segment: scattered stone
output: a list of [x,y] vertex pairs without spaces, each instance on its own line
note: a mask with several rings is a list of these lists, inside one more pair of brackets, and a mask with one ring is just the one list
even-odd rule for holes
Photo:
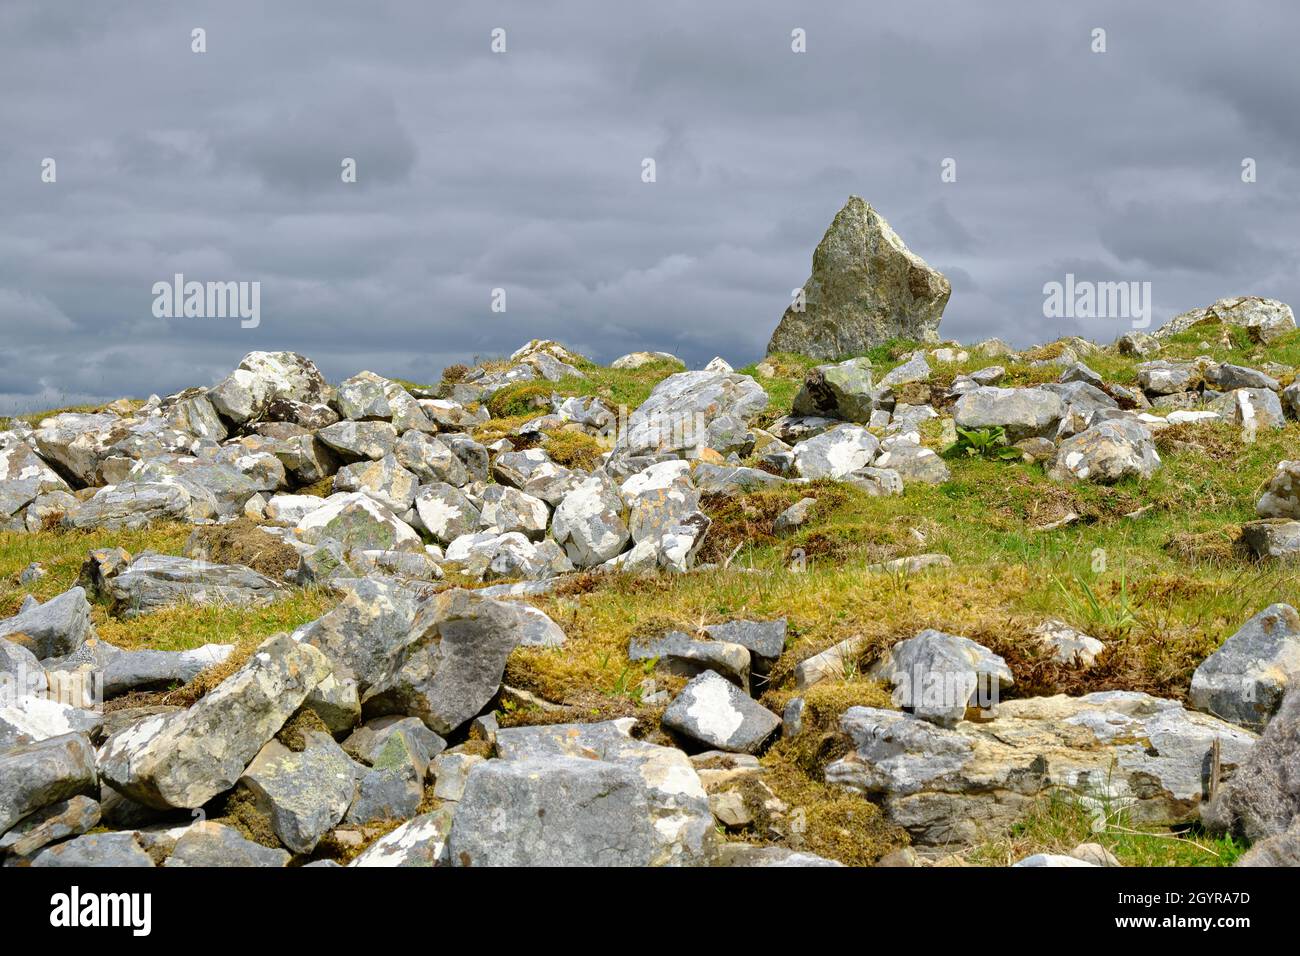
[[839,479],[872,464],[880,445],[879,440],[866,429],[855,425],[843,425],[796,444],[793,450],[795,468],[801,478],[826,478]]
[[995,720],[959,723],[951,730],[896,711],[853,706],[841,718],[841,729],[853,739],[854,750],[826,768],[826,782],[854,790],[880,803],[890,821],[907,829],[917,845],[970,844],[1002,832],[1051,790],[1074,791],[1081,799],[1126,812],[1134,823],[1172,825],[1195,819],[1208,785],[1211,749],[1217,739],[1224,765],[1240,765],[1255,739],[1252,733],[1206,715],[1185,710],[1180,704],[1139,693],[1115,691],[1070,698],[1063,696],[1003,701]]
[[1285,460],[1280,462],[1265,491],[1256,506],[1256,512],[1262,518],[1300,519],[1300,460],[1294,461]]
[[1061,443],[1048,475],[1057,480],[1079,479],[1105,483],[1112,483],[1126,477],[1150,478],[1162,464],[1150,430],[1138,422],[1126,419],[1112,419],[1098,424]]
[[952,726],[964,719],[968,711],[975,710],[987,717],[995,711],[1000,692],[1014,683],[1010,669],[1002,658],[975,641],[927,628],[914,637],[898,642],[872,670],[872,676],[892,684],[894,704],[940,726]]
[[97,825],[100,819],[100,807],[97,801],[87,796],[78,795],[47,806],[27,816],[0,837],[0,855],[7,853],[17,857],[27,856],[52,843],[85,833]]
[[524,618],[512,604],[483,598],[460,588],[441,593],[420,608],[399,658],[364,694],[363,711],[367,716],[406,715],[420,718],[435,733],[445,736],[476,716],[498,691],[507,656],[519,643],[526,628]]
[[793,399],[792,412],[798,416],[823,416],[844,421],[866,423],[870,420],[875,405],[871,362],[863,357],[836,364],[818,366],[810,370],[800,390]]
[[0,637],[24,647],[41,659],[63,656],[74,652],[86,642],[97,637],[90,615],[90,607],[83,587],[75,587],[42,604],[37,604],[0,623]]
[[135,801],[157,808],[195,808],[233,787],[245,768],[303,701],[311,690],[331,672],[328,659],[315,648],[281,633],[260,645],[246,664],[187,710],[151,717],[109,738],[99,752],[100,774],[112,787]]
[[971,429],[1003,427],[1008,440],[1013,443],[1025,438],[1052,436],[1066,411],[1065,404],[1059,395],[1041,388],[1015,388],[981,387],[960,396],[955,408],[954,419],[957,427]]
[[785,534],[798,529],[808,520],[809,513],[816,502],[815,498],[807,497],[801,499],[781,513],[775,520],[773,524],[773,531],[777,534]]
[[1264,519],[1245,523],[1241,527],[1242,535],[1241,539],[1246,548],[1258,558],[1295,559],[1300,555],[1300,520],[1280,519]]
[[348,865],[354,867],[427,867],[448,865],[447,850],[453,815],[449,809],[441,808],[409,821],[377,840]]
[[1060,663],[1074,665],[1086,668],[1094,665],[1099,654],[1105,650],[1105,645],[1100,641],[1073,628],[1060,620],[1048,620],[1037,626],[1031,631],[1043,648],[1051,653],[1052,659]]
[[108,832],[104,833],[88,833],[62,843],[42,849],[29,859],[29,865],[34,867],[117,868],[132,868],[155,867],[154,861],[142,846],[136,834],[132,832]]
[[77,733],[70,733],[15,748],[0,754],[0,834],[4,833],[29,814],[73,797],[95,793],[97,787],[96,756],[87,736]]
[[756,753],[780,725],[780,718],[754,701],[732,683],[716,673],[709,671],[694,678],[673,701],[663,715],[663,726],[716,749],[746,753]]
[[671,631],[653,638],[632,639],[627,656],[630,661],[658,661],[657,666],[667,672],[692,677],[708,671],[717,672],[747,692],[749,688],[751,657],[749,650],[741,645],[717,640],[695,640],[681,631]]
[[127,569],[111,579],[107,586],[117,615],[129,618],[178,604],[247,606],[264,606],[284,596],[286,590],[284,586],[245,566],[217,564],[206,561],[147,552],[138,556]]
[[290,854],[284,850],[266,847],[247,839],[233,828],[213,821],[199,821],[187,828],[164,863],[165,867],[284,867],[290,861]]
[[1261,730],[1280,705],[1288,687],[1300,677],[1300,616],[1292,606],[1280,603],[1271,605],[1251,618],[1198,667],[1192,677],[1189,700],[1192,707],[1254,730]]

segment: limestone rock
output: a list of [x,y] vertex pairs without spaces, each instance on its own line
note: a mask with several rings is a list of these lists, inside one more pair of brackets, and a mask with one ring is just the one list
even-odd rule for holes
[[108,738],[100,752],[100,770],[106,782],[135,801],[161,809],[198,807],[234,786],[244,769],[320,681],[330,673],[329,660],[315,648],[282,634],[266,639],[246,664],[187,710],[149,718]]
[[804,284],[802,310],[797,303],[787,310],[768,344],[768,353],[793,352],[825,360],[864,352],[893,338],[937,342],[939,321],[952,289],[947,279],[910,251],[881,215],[862,199],[852,195],[836,216],[814,253],[811,277]]

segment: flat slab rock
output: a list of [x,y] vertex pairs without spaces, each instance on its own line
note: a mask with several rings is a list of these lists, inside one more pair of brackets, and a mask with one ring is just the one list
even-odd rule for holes
[[841,729],[853,740],[854,750],[826,768],[826,782],[859,792],[879,803],[890,821],[906,829],[916,844],[970,844],[1000,832],[1020,818],[1038,798],[1059,787],[1076,792],[1083,798],[1126,810],[1134,822],[1169,825],[1195,820],[1208,789],[1209,754],[1216,738],[1221,746],[1221,764],[1228,772],[1246,758],[1256,735],[1213,717],[1184,709],[1180,703],[1133,692],[1102,692],[1075,698],[1059,696],[1002,702],[997,718],[986,722],[962,722],[949,730],[897,711],[853,706],[841,718]]
[[108,589],[118,613],[124,617],[131,617],[180,603],[250,606],[270,603],[287,593],[284,586],[245,566],[219,564],[187,558],[144,552],[126,570],[109,580]]

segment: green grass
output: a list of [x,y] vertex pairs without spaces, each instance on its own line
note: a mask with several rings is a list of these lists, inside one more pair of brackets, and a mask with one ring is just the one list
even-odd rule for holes
[[[704,502],[714,522],[701,559],[731,566],[680,576],[581,575],[552,596],[535,599],[570,636],[564,649],[521,648],[510,658],[505,681],[598,716],[630,711],[629,688],[642,674],[626,657],[629,637],[743,617],[789,619],[788,652],[757,691],[774,708],[790,695],[795,663],[849,636],[867,638],[855,672],[860,675],[885,646],[929,626],[977,639],[1006,657],[1016,675],[1015,696],[1130,688],[1182,699],[1193,669],[1252,614],[1275,601],[1298,603],[1300,566],[1246,561],[1231,545],[1241,523],[1254,518],[1254,504],[1277,462],[1300,449],[1300,423],[1244,443],[1232,426],[1204,424],[1167,429],[1158,438],[1164,465],[1151,480],[1106,486],[1049,481],[1042,466],[949,453],[950,480],[939,486],[909,485],[900,497],[873,498],[849,486],[826,483],[786,487]],[[1081,841],[1101,842],[1127,865],[1227,865],[1243,850],[1238,844],[1193,833],[1147,832],[1115,818],[1097,835],[1087,814],[1065,801],[1052,799],[1026,818],[1007,838],[970,850],[968,861],[1002,865],[1033,852],[1065,852]],[[92,613],[102,637],[124,647],[187,648],[210,642],[236,643],[246,651],[266,636],[318,617],[334,600],[322,592],[305,589],[267,608],[178,607],[122,622],[98,604]],[[112,546],[179,554],[192,529],[182,524],[159,524],[142,531],[0,533],[0,615],[13,613],[27,592],[45,601],[72,586],[88,550]],[[581,362],[584,378],[509,386],[493,402],[511,416],[478,430],[485,439],[537,414],[527,403],[532,395],[598,395],[612,406],[633,409],[678,365],[662,362],[623,372]],[[1202,354],[1243,365],[1300,364],[1300,332],[1264,350],[1235,329],[1199,328],[1166,340],[1162,357],[1189,358]],[[786,794],[827,801],[823,836],[832,847],[846,820],[871,821],[848,853],[864,860],[891,841],[865,807],[797,774],[793,761],[781,759],[771,769]],[[1028,632],[1046,617],[1062,618],[1108,645],[1099,665],[1088,672],[1044,661]],[[771,397],[766,422],[786,413],[813,359],[777,354],[766,359],[770,377],[746,367]],[[995,363],[1007,367],[1009,386],[1057,379],[1058,368],[973,356],[964,363],[934,363],[936,383]],[[869,564],[927,551],[947,554],[954,565],[910,575],[868,573]],[[1139,360],[1104,352],[1083,359],[1110,382],[1134,384]],[[788,537],[772,533],[774,517],[804,495],[818,499],[808,522]],[[917,343],[894,342],[869,352],[877,380],[906,357]],[[571,455],[595,455],[599,449],[563,433],[546,438]],[[18,586],[17,575],[31,561],[40,561],[50,574],[30,587]],[[877,690],[858,679],[837,690],[856,700]],[[656,675],[659,685],[675,691],[681,679]],[[1071,512],[1079,518],[1054,530],[1044,530]],[[922,430],[937,449],[937,430]]]
[[1042,801],[1021,821],[1014,825],[1005,838],[977,846],[963,855],[966,862],[985,866],[1005,866],[1036,853],[1067,854],[1081,843],[1095,843],[1107,848],[1124,867],[1231,866],[1248,847],[1230,837],[1215,837],[1193,827],[1178,830],[1130,824],[1123,813],[1106,813],[1103,826],[1091,811],[1064,793],[1055,793]]

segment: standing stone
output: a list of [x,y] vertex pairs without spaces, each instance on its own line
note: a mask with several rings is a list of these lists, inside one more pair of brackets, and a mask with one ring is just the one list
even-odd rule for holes
[[794,352],[822,359],[833,359],[864,352],[893,338],[937,342],[939,321],[952,289],[947,279],[910,251],[885,220],[863,199],[850,195],[814,252],[811,277],[804,285],[803,309],[790,305],[769,342],[767,352]]

